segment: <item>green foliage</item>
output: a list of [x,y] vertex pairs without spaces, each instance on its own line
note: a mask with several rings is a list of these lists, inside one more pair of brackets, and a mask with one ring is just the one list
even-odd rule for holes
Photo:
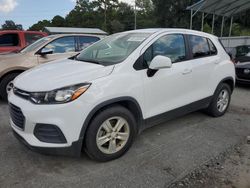
[[[30,30],[42,30],[45,26],[71,27],[100,28],[111,34],[117,32],[134,29],[135,23],[135,14],[134,5],[133,5],[115,0],[77,0],[76,5],[72,11],[64,18],[57,15],[51,20],[42,20],[30,27]],[[179,1],[175,0],[136,0],[137,28],[145,28],[160,27],[164,28],[168,27],[173,28],[189,28],[190,20],[190,11],[186,11],[186,7],[198,1],[199,0],[183,0]],[[250,20],[248,19],[250,15],[250,11],[234,16],[234,24],[232,32],[232,35],[250,35]],[[193,20],[193,29],[200,30],[201,28],[201,13],[197,13]],[[205,32],[211,33],[212,15],[208,15],[205,20],[204,29]],[[220,36],[221,17],[216,15],[215,20],[214,33]],[[226,24],[225,22],[224,35],[226,35],[229,30],[228,18]]]
[[205,23],[203,27],[203,31],[207,33],[212,33],[212,29],[210,25],[207,23]]
[[65,19],[62,17],[58,15],[56,16],[52,19],[51,24],[56,27],[61,27],[65,26]]
[[29,28],[29,30],[34,31],[41,31],[45,28],[44,27],[52,26],[51,21],[47,20],[42,20],[44,21],[39,21],[39,22],[33,25]]
[[234,22],[232,29],[232,35],[237,36],[249,36],[250,34],[250,30],[249,28],[245,28],[240,25],[241,24],[235,23]]
[[6,20],[4,24],[2,26],[2,30],[23,30],[23,29],[22,25],[18,24],[15,24],[15,22],[11,20]]

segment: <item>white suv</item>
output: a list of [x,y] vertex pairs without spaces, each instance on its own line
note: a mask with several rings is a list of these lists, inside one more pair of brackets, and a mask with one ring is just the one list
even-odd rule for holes
[[17,138],[33,149],[50,154],[79,155],[83,148],[92,159],[106,161],[120,157],[129,149],[136,135],[146,128],[178,116],[197,110],[204,109],[211,115],[215,117],[222,116],[228,108],[235,81],[235,72],[234,65],[220,43],[217,37],[204,33],[190,30],[178,29],[143,29],[115,34],[108,37],[87,48],[77,56],[67,59],[57,61],[26,71],[14,80],[14,87],[9,96],[9,104],[11,119],[11,125]]

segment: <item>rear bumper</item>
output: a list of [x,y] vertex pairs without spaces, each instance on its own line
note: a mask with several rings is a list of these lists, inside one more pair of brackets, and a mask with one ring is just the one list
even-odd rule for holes
[[27,147],[33,151],[43,154],[50,155],[70,156],[73,157],[80,157],[81,155],[82,144],[82,140],[79,140],[75,142],[73,142],[71,146],[67,147],[50,147],[52,148],[40,147],[32,146],[21,136],[13,129],[13,134],[17,139],[18,140]]

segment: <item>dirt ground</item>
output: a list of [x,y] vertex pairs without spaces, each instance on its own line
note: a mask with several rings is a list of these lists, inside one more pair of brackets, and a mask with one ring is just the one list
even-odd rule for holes
[[203,165],[198,169],[188,175],[180,181],[174,183],[169,187],[179,187],[214,188],[250,188],[250,143],[247,144],[247,138],[246,143],[231,149],[231,150],[212,160]]

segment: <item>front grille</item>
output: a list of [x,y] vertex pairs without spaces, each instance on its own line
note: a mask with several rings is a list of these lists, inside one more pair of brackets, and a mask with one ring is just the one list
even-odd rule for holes
[[16,126],[23,130],[24,130],[25,122],[25,118],[20,108],[10,103],[9,106],[10,116],[12,121],[15,125]]
[[39,140],[42,142],[51,143],[67,143],[66,139],[62,132],[56,125],[46,124],[37,124],[34,130],[34,134],[37,138]]
[[15,87],[14,86],[13,92],[14,94],[24,99],[29,100],[30,96],[30,93],[22,90]]
[[243,79],[249,79],[250,81],[250,73],[247,74],[243,71],[245,71],[245,68],[237,68],[236,70],[236,74],[238,78]]

